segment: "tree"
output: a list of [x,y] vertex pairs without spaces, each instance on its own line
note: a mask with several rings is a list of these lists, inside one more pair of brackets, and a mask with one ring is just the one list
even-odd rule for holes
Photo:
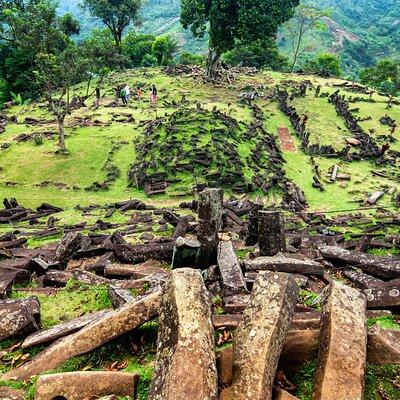
[[400,91],[400,68],[397,62],[390,60],[381,60],[373,67],[367,68],[362,70],[360,74],[360,79],[362,83],[369,85],[386,93],[393,95],[397,95]]
[[123,38],[122,45],[122,51],[123,55],[127,57],[130,61],[130,65],[134,67],[138,67],[142,65],[144,57],[152,54],[152,50],[153,44],[155,40],[155,36],[148,34],[138,34],[132,31]]
[[41,89],[34,73],[37,65],[37,55],[41,53],[58,54],[67,48],[71,42],[70,36],[79,32],[79,25],[70,14],[63,18],[57,15],[55,2],[48,0],[0,0],[0,73],[7,83],[8,90],[21,93],[26,97],[36,98],[39,94]]
[[247,45],[258,40],[265,40],[269,38],[275,38],[278,27],[293,16],[294,8],[299,4],[299,0],[240,0],[209,0],[205,1],[193,0],[181,0],[181,23],[185,29],[190,29],[194,37],[203,37],[208,27],[209,33],[209,52],[206,72],[208,76],[214,76],[222,54],[234,48],[237,42]]
[[121,43],[124,30],[131,24],[138,21],[138,15],[141,4],[141,0],[83,0],[84,7],[95,17],[101,20],[108,28],[111,32],[114,38],[116,47],[121,51]]
[[167,65],[171,63],[174,55],[177,49],[177,42],[168,35],[166,36],[160,36],[155,39],[152,46],[152,51],[157,60],[157,64],[160,66],[163,65]]
[[304,68],[307,72],[314,73],[326,76],[339,76],[342,74],[341,63],[340,59],[337,55],[329,53],[323,53],[318,55],[312,60],[307,61]]
[[65,142],[65,120],[66,116],[71,114],[72,110],[71,87],[84,78],[85,62],[79,53],[77,47],[71,44],[67,49],[57,55],[48,53],[42,53],[37,56],[37,68],[36,72],[38,80],[40,80],[44,89],[44,95],[51,111],[56,118],[58,123],[58,143],[59,151],[63,154],[68,154]]
[[297,7],[294,17],[285,24],[285,36],[289,42],[292,54],[291,72],[293,72],[301,55],[308,51],[312,50],[312,47],[308,46],[304,46],[304,40],[307,33],[313,29],[324,29],[325,25],[322,20],[326,17],[330,15],[330,11],[317,9],[304,4],[302,4]]
[[205,60],[204,56],[187,52],[181,52],[179,56],[179,64],[186,65],[193,65],[204,66]]
[[250,67],[263,68],[269,68],[273,70],[278,70],[287,67],[287,59],[283,56],[280,53],[275,40],[271,39],[259,40],[247,45],[241,45],[239,42],[234,49],[224,54],[223,59],[226,64],[233,66],[237,66],[237,65]]

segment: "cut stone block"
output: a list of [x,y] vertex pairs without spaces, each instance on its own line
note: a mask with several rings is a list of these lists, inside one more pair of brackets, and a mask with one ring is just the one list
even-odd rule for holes
[[59,340],[33,358],[31,361],[3,375],[3,379],[8,380],[12,379],[27,380],[32,376],[40,374],[48,370],[56,368],[64,362],[74,356],[86,353],[121,335],[134,329],[140,326],[157,315],[161,298],[161,292],[157,291],[137,301],[130,303],[123,307],[115,311],[108,314],[75,333]]
[[318,275],[323,276],[325,271],[321,264],[312,260],[305,260],[293,257],[289,257],[282,254],[278,254],[270,257],[258,257],[254,259],[245,261],[244,265],[247,271],[267,270],[280,272],[297,273],[305,275]]
[[206,269],[211,265],[215,263],[217,255],[218,237],[218,233],[222,224],[222,215],[223,193],[223,189],[207,189],[199,193],[198,206],[198,215],[199,221],[197,233],[197,237],[201,245],[196,260],[196,267],[199,269]]
[[400,278],[400,257],[382,257],[354,251],[350,251],[337,246],[322,246],[318,248],[325,259],[337,261],[343,264],[348,264],[353,265],[365,271],[374,276],[385,278]]
[[205,286],[200,271],[192,269],[179,269],[173,271],[165,285],[159,320],[159,331],[157,343],[157,353],[154,377],[150,389],[149,400],[216,400],[218,391],[213,331],[211,320],[211,306]]
[[329,287],[323,310],[323,317],[320,339],[320,348],[312,400],[363,400],[364,386],[364,379],[366,360],[367,335],[366,320],[366,297],[358,291],[345,285],[333,281]]
[[244,321],[240,323],[235,333],[234,352],[233,385],[221,392],[221,400],[271,400],[273,392],[273,383],[279,358],[285,337],[291,323],[297,301],[298,289],[296,282],[287,274],[270,272],[261,272],[254,286],[249,307],[244,311]]
[[220,242],[218,245],[218,252],[217,259],[221,277],[222,279],[222,289],[225,296],[237,295],[238,294],[248,293],[246,285],[239,261],[234,248],[232,242]]
[[396,287],[388,288],[383,288],[365,289],[364,293],[367,299],[367,308],[379,308],[396,307],[400,307],[400,287],[394,288]]
[[108,310],[104,310],[92,313],[73,319],[73,320],[56,325],[48,329],[40,331],[36,333],[32,334],[26,338],[22,345],[22,348],[28,348],[39,344],[51,342],[62,337],[66,336],[79,330],[88,325],[94,321],[104,316],[113,310],[106,309]]
[[36,393],[35,400],[52,400],[56,399],[79,400],[102,396],[113,395],[134,397],[135,387],[140,375],[121,372],[113,372],[97,371],[95,372],[73,372],[44,375],[39,378],[36,387]]
[[400,364],[400,330],[395,330],[383,329],[376,324],[368,329],[367,361],[373,364]]
[[31,299],[15,300],[6,300],[0,301],[0,341],[10,338],[28,335],[39,330],[40,317],[39,310],[39,301],[35,298],[29,298]]
[[281,252],[285,252],[286,250],[285,232],[284,221],[281,212],[277,211],[259,211],[259,248],[261,256],[273,256]]

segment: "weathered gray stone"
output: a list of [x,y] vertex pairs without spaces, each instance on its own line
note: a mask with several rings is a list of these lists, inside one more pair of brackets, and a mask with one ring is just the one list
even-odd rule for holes
[[400,330],[395,330],[383,329],[376,324],[368,329],[367,362],[374,364],[400,364]]
[[161,292],[157,291],[137,301],[130,303],[123,307],[109,314],[94,322],[77,332],[59,340],[36,356],[29,362],[3,375],[3,379],[8,380],[12,379],[27,380],[32,376],[57,367],[70,358],[74,356],[86,353],[119,336],[143,324],[157,315],[161,297]]
[[270,270],[270,271],[294,273],[299,273],[305,275],[318,275],[323,276],[325,271],[321,264],[312,260],[306,260],[294,257],[290,257],[282,254],[278,254],[270,257],[258,257],[254,259],[245,261],[244,263],[246,271]]
[[343,271],[343,275],[352,282],[358,287],[362,289],[373,288],[381,286],[386,282],[366,274],[352,270],[348,269],[350,270],[347,270]]
[[256,245],[259,239],[259,235],[258,231],[259,227],[259,208],[258,208],[251,210],[249,214],[249,218],[246,233],[246,237],[245,242],[246,246],[252,246]]
[[104,316],[113,310],[101,310],[103,311],[94,312],[54,326],[48,329],[37,332],[28,336],[22,344],[22,348],[28,348],[39,344],[51,342],[62,337],[66,336],[79,330],[88,325],[94,321]]
[[39,330],[40,319],[39,308],[39,301],[35,298],[29,298],[31,299],[11,300],[6,300],[0,301],[0,341],[6,339],[13,337],[18,337],[30,334]]
[[135,392],[135,387],[140,375],[120,372],[114,372],[96,371],[94,372],[72,372],[47,375],[42,375],[38,380],[36,387],[36,393],[35,400],[52,400],[60,398],[65,398],[68,400],[79,400],[91,398],[94,396],[105,396],[109,395],[128,396],[133,397]]
[[131,292],[127,289],[123,289],[115,286],[109,285],[108,288],[108,294],[111,302],[114,308],[119,308],[125,305],[130,302],[134,301],[134,297]]
[[218,245],[218,249],[217,260],[220,273],[222,280],[222,289],[225,296],[237,295],[238,294],[248,293],[246,285],[239,261],[234,248],[232,242],[227,242],[221,241]]
[[132,265],[130,264],[115,264],[115,263],[108,265],[104,268],[104,273],[106,277],[128,277],[138,279],[147,277],[156,274],[168,274],[169,270],[156,265],[160,265],[160,263],[150,260],[144,263]]
[[79,232],[69,232],[62,238],[56,250],[55,255],[55,261],[65,264],[72,256],[74,252],[78,250],[82,241],[83,235]]
[[206,269],[211,265],[215,263],[217,255],[218,237],[218,233],[221,227],[222,221],[223,189],[207,189],[199,193],[198,206],[198,215],[199,221],[197,233],[197,237],[201,245],[196,260],[196,267],[200,269]]
[[211,321],[211,306],[205,286],[200,271],[192,269],[178,269],[173,272],[165,285],[159,320],[159,333],[157,343],[157,354],[154,377],[150,389],[149,400],[217,400],[217,377],[214,347],[213,329]]
[[313,394],[313,400],[329,400],[333,399],[340,400],[363,400],[364,386],[364,378],[366,359],[367,334],[366,321],[366,297],[356,290],[333,280],[329,287],[323,310],[323,318],[320,339],[320,347]]
[[272,388],[279,357],[285,336],[290,326],[297,300],[298,290],[297,284],[287,273],[261,272],[253,288],[250,305],[244,312],[244,321],[239,324],[235,334],[234,351],[233,385],[221,393],[221,400],[268,400],[272,398],[273,388]]
[[396,307],[400,306],[400,287],[364,289],[364,293],[367,299],[367,308],[379,308]]
[[273,256],[281,252],[285,252],[286,250],[285,232],[284,221],[282,215],[280,211],[259,211],[259,250],[261,256]]
[[348,264],[356,266],[374,276],[385,278],[400,278],[400,257],[382,257],[354,251],[350,251],[337,246],[320,246],[319,249],[324,258],[334,261],[337,261],[343,264]]

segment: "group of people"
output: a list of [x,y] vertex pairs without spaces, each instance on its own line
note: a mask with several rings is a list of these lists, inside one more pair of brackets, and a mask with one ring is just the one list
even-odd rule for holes
[[[127,84],[120,89],[119,96],[120,97],[124,105],[128,105],[129,102],[131,98],[132,92],[132,91],[131,87]],[[158,92],[156,86],[153,84],[150,91],[149,96],[149,101],[151,105],[153,105],[157,103],[158,99]],[[136,92],[136,98],[138,102],[142,102],[143,98],[143,91],[141,87],[137,85]]]

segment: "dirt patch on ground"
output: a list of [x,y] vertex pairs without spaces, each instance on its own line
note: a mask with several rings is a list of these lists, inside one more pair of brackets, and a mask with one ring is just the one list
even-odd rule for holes
[[293,139],[288,128],[286,127],[279,127],[278,129],[278,133],[281,144],[283,150],[292,152],[296,152],[296,147]]

